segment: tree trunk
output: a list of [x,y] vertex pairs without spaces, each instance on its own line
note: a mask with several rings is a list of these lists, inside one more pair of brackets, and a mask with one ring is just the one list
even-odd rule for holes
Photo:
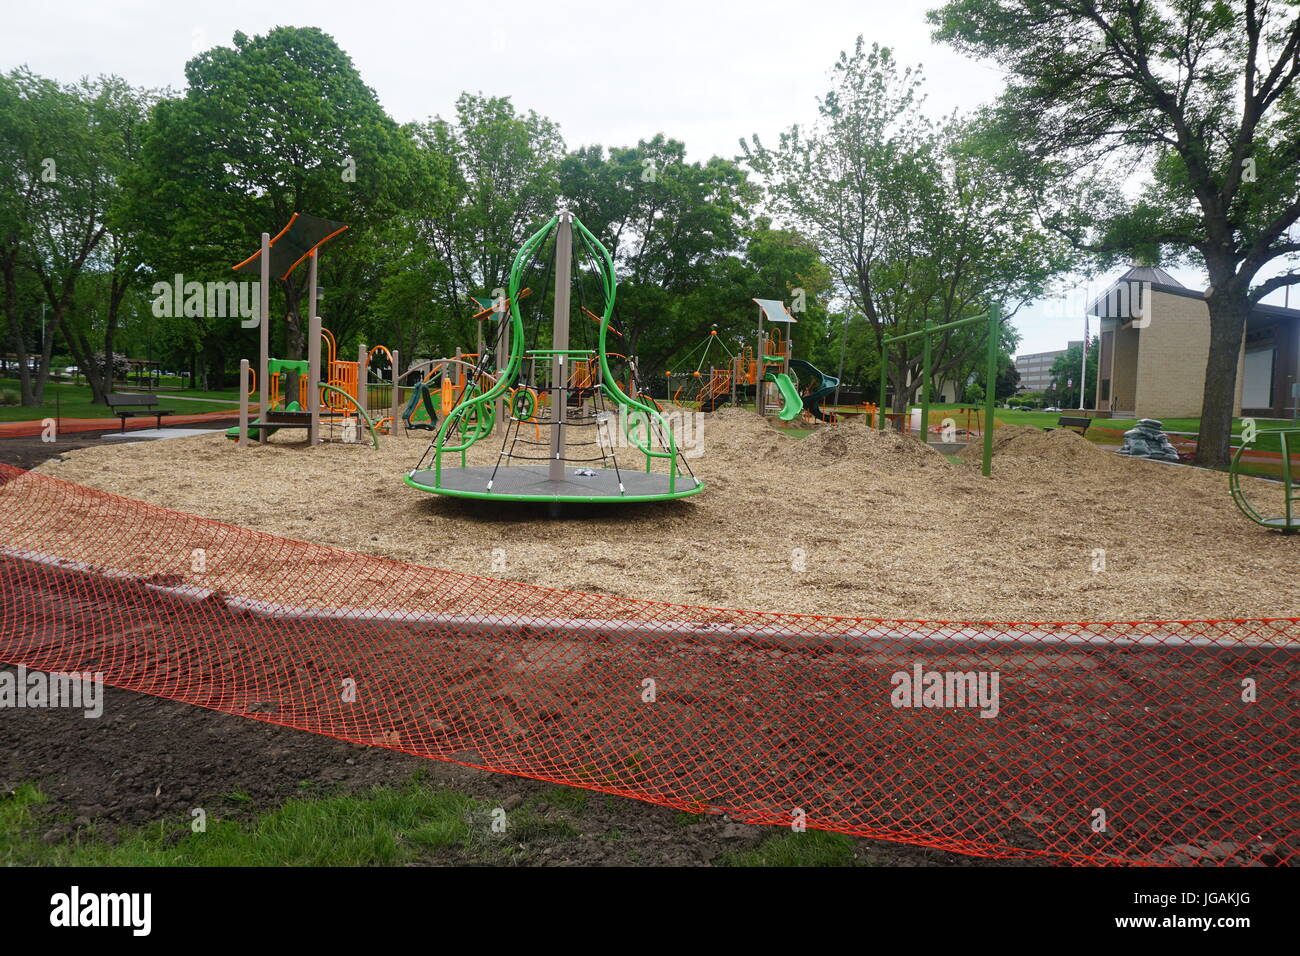
[[18,364],[18,372],[21,406],[32,407],[39,405],[33,390],[31,373],[27,366],[28,356],[25,339],[25,330],[19,318],[17,298],[17,285],[15,261],[17,253],[6,253],[0,260],[0,275],[3,279],[3,294],[4,310]]
[[208,390],[219,390],[225,387],[225,353],[217,349],[207,352],[205,366]]
[[911,375],[911,382],[907,384],[911,369],[911,359],[903,357],[894,361],[894,373],[892,377],[894,384],[893,412],[905,413],[910,406],[916,403],[916,396],[920,387],[919,373]]
[[1203,466],[1224,466],[1229,462],[1232,423],[1238,364],[1247,316],[1250,306],[1245,287],[1234,284],[1214,285],[1207,302],[1210,316],[1210,346],[1207,360],[1200,428],[1195,461]]
[[91,393],[91,401],[95,404],[107,404],[107,394],[112,391],[112,362],[110,354],[108,361],[107,382],[104,368],[100,364],[93,349],[85,335],[79,330],[69,327],[65,332],[65,339],[73,356],[81,368]]

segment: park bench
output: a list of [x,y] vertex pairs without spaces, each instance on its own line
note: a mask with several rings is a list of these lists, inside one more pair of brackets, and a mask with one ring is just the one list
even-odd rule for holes
[[156,427],[161,429],[161,417],[173,414],[172,410],[157,409],[158,400],[156,395],[148,393],[113,393],[107,396],[107,404],[121,422],[120,433],[124,433],[126,419],[141,414],[154,415],[156,419]]
[[1078,429],[1078,434],[1085,435],[1087,430],[1091,423],[1092,418],[1084,416],[1069,416],[1063,415],[1059,418],[1057,427],[1063,428]]

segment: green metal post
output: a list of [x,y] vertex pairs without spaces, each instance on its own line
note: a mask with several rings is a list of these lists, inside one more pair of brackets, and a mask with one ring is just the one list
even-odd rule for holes
[[880,361],[880,391],[878,411],[878,430],[884,431],[886,424],[887,356],[887,346],[882,335],[882,341]]
[[988,477],[991,473],[997,364],[1000,333],[999,307],[993,304],[989,311],[989,322],[987,352],[985,407],[985,416],[983,442],[982,475]]
[[929,374],[932,360],[931,335],[933,323],[927,319],[924,327],[926,333],[923,337],[923,351],[921,381],[921,393],[920,437],[923,442],[928,442],[929,394]]
[[1293,501],[1293,476],[1288,431],[1283,430],[1280,434],[1283,479],[1285,502],[1284,516],[1286,529],[1292,529]]

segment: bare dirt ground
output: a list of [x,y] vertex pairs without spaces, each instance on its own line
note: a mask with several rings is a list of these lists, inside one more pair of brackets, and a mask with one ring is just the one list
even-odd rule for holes
[[[0,722],[0,792],[30,781],[40,784],[49,801],[37,808],[32,830],[49,843],[89,830],[112,840],[125,828],[165,820],[184,833],[191,809],[204,808],[212,819],[248,820],[292,798],[335,793],[364,793],[376,785],[399,786],[418,776],[423,786],[455,789],[487,804],[512,810],[524,805],[550,826],[550,834],[513,845],[513,861],[524,865],[643,866],[708,865],[727,852],[749,850],[778,829],[739,824],[717,816],[695,816],[632,800],[590,793],[578,806],[545,783],[333,739],[128,691],[105,688],[105,717],[90,722],[73,709],[14,710]],[[854,858],[860,865],[931,866],[1006,865],[973,857],[882,841],[854,840]],[[431,865],[482,864],[483,859],[454,850],[431,851],[422,862]]]
[[[748,411],[725,409],[705,417],[702,455],[690,463],[707,484],[702,494],[680,501],[623,506],[568,506],[558,520],[532,505],[458,500],[430,495],[401,483],[427,445],[428,433],[383,437],[380,450],[340,443],[308,448],[292,435],[276,434],[267,446],[240,449],[220,436],[72,449],[37,470],[70,481],[248,528],[421,565],[591,593],[707,606],[910,620],[1097,621],[1300,616],[1300,595],[1293,587],[1300,537],[1284,537],[1251,524],[1232,505],[1222,473],[1121,458],[1069,432],[1007,426],[998,430],[992,479],[980,476],[977,455],[957,464],[915,441],[866,429],[858,422],[824,427],[803,441],[782,434]],[[1248,478],[1246,488],[1265,512],[1281,513],[1277,484]],[[495,461],[500,444],[494,437],[472,448],[470,464]]]

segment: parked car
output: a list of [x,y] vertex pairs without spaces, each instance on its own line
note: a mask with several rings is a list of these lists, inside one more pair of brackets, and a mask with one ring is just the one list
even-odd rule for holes
[[1058,413],[1062,411],[1060,407],[1050,406],[1043,409],[1044,412]]

